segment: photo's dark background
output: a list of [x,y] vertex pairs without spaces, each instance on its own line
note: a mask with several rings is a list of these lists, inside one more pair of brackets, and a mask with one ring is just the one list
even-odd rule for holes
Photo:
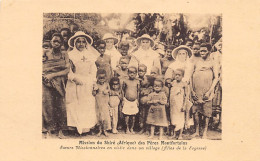
[[53,30],[59,31],[63,28],[70,28],[73,24],[77,25],[80,31],[83,31],[93,37],[94,41],[101,39],[104,34],[109,32],[117,35],[119,39],[122,39],[124,34],[128,34],[132,37],[136,38],[141,36],[144,34],[148,34],[153,37],[155,37],[161,42],[167,44],[179,44],[185,42],[187,38],[194,39],[200,39],[205,33],[208,40],[213,46],[222,36],[222,14],[201,14],[195,13],[191,14],[179,13],[43,13],[43,35],[50,36]]

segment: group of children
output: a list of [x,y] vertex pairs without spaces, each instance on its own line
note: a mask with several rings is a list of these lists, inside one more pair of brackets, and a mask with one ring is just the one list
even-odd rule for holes
[[[106,45],[104,41],[100,41],[97,45],[97,49],[100,53],[100,57],[97,59],[96,64],[98,69],[96,77],[98,81],[93,86],[93,95],[96,99],[96,109],[99,128],[98,137],[103,133],[107,137],[107,130],[112,129],[112,133],[118,133],[117,129],[122,129],[128,134],[135,134],[134,129],[135,125],[140,131],[142,133],[148,130],[150,126],[150,134],[149,138],[154,138],[155,127],[159,127],[159,138],[161,139],[164,132],[164,128],[174,125],[173,135],[175,135],[176,131],[180,131],[178,139],[182,139],[182,129],[184,128],[185,120],[185,116],[187,97],[187,85],[182,80],[185,71],[181,69],[175,70],[175,77],[173,82],[166,86],[163,77],[159,75],[159,70],[157,67],[153,67],[150,73],[147,73],[147,67],[143,64],[139,64],[138,68],[132,66],[128,66],[130,59],[127,55],[121,57],[119,61],[119,65],[117,70],[112,71],[109,60],[111,60],[104,54]],[[172,107],[168,105],[172,103]]]
[[[132,55],[128,53],[129,47],[129,43],[125,41],[119,42],[118,50],[121,54],[116,69],[112,67],[111,58],[109,55],[105,54],[107,42],[103,40],[100,40],[95,43],[95,46],[100,55],[95,62],[97,70],[96,77],[96,83],[93,84],[92,93],[96,100],[95,106],[98,123],[98,137],[103,133],[107,137],[109,129],[114,134],[118,133],[118,129],[123,130],[128,134],[134,134],[136,130],[142,133],[150,131],[149,139],[154,137],[155,129],[159,129],[159,137],[161,140],[165,129],[168,134],[175,138],[177,133],[179,134],[177,138],[182,140],[182,134],[184,127],[188,127],[189,112],[191,107],[189,85],[183,79],[185,72],[182,68],[176,69],[175,68],[173,78],[164,80],[164,75],[169,65],[175,61],[172,55],[173,46],[168,46],[165,51],[165,54],[160,57],[160,52],[158,55],[161,65],[161,70],[154,66],[148,71],[147,66],[143,64],[139,64],[138,67],[129,65]],[[51,47],[50,41],[44,41],[43,46],[44,53],[47,54],[47,52]],[[43,62],[47,58],[43,55]],[[194,57],[199,57],[195,52]]]

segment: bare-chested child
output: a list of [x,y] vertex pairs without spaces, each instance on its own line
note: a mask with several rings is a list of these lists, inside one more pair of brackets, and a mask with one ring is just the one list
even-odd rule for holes
[[128,52],[129,50],[129,46],[130,48],[129,42],[125,41],[121,41],[119,44],[119,50],[121,55],[124,56],[128,57],[130,61],[131,57]]
[[[139,80],[136,78],[137,74],[137,68],[132,66],[128,68],[128,74],[129,78],[124,80],[123,81],[123,97],[124,95],[123,102],[123,107],[122,111],[125,117],[126,129],[126,133],[134,133],[133,128],[134,128],[135,118],[136,115],[139,111],[138,107],[139,93]],[[130,119],[132,120],[131,125],[130,124]]]
[[127,68],[129,63],[129,58],[125,56],[122,56],[119,60],[119,68],[114,71],[114,76],[119,78],[120,80],[121,85],[124,79],[128,79],[128,72]]
[[103,40],[101,40],[96,43],[97,47],[98,52],[99,50],[100,55],[95,62],[97,69],[104,69],[106,72],[107,78],[108,83],[112,77],[112,72],[111,61],[111,57],[108,55],[104,54],[105,52],[106,46],[106,42]]

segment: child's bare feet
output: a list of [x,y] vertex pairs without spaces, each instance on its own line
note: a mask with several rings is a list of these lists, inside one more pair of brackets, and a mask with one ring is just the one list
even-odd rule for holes
[[91,131],[90,130],[89,135],[93,135],[93,132]]
[[49,130],[46,134],[46,138],[49,139],[47,138],[51,138],[51,132]]
[[106,130],[103,131],[103,132],[106,137],[108,137],[108,134]]
[[65,139],[65,137],[61,129],[60,131],[59,129],[58,136],[60,139]]
[[204,131],[202,137],[202,139],[207,139],[207,135],[206,131]]
[[126,134],[129,134],[130,132],[128,128],[126,130]]
[[169,136],[168,139],[175,140],[176,139],[175,136]]
[[130,131],[131,134],[135,134],[134,130],[131,128]]
[[198,131],[196,132],[195,133],[190,136],[192,137],[199,137],[200,136]]
[[150,139],[151,139],[155,136],[153,135],[151,135],[147,138]]
[[122,125],[119,125],[117,129],[120,130],[124,129],[123,128]]
[[43,132],[45,133],[41,133],[43,134],[43,138],[46,139],[50,138],[49,133],[47,132]]
[[113,129],[112,132],[113,134],[117,134],[118,133],[117,129]]
[[172,138],[176,138],[176,133],[175,131],[172,137]]
[[98,132],[97,136],[100,137],[102,132],[100,130],[99,133]]
[[144,129],[143,129],[138,133],[143,134],[144,133]]
[[183,138],[181,134],[178,138],[178,140],[183,140]]

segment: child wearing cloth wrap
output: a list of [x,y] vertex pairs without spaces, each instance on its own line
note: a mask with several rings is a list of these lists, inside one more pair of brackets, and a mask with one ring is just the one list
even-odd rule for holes
[[[140,80],[136,79],[137,73],[137,68],[135,67],[129,67],[128,70],[128,74],[129,78],[123,81],[123,96],[124,94],[123,103],[123,107],[122,111],[125,116],[126,128],[126,133],[134,133],[133,129],[135,121],[135,117],[138,112],[139,112],[138,108],[139,92],[139,81]],[[132,123],[130,127],[129,125],[129,121],[130,117],[132,119]]]

